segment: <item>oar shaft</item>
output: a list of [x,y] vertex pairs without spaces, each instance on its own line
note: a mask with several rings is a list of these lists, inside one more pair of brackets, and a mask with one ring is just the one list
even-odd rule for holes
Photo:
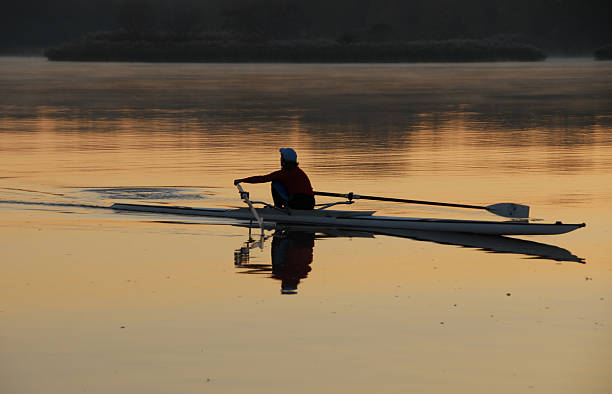
[[463,208],[480,209],[487,210],[487,207],[483,206],[438,202],[404,199],[385,197],[358,195],[352,193],[344,194],[339,193],[323,192],[315,191],[314,194],[322,196],[337,197],[346,198],[350,200],[355,199],[363,199],[381,201],[397,202],[406,203],[426,205],[442,206]]
[[257,221],[260,228],[262,232],[262,237],[264,232],[263,220],[259,214],[257,212],[249,198],[248,193],[244,191],[240,184],[236,184],[237,189],[238,188],[240,195],[243,200],[248,206],[252,214]]

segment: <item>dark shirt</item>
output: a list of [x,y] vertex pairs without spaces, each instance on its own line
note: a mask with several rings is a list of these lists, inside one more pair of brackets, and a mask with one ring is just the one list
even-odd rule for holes
[[263,183],[275,181],[281,182],[286,188],[288,193],[292,195],[301,194],[312,196],[314,196],[314,192],[308,177],[298,166],[290,169],[282,169],[263,176],[254,176],[243,179],[243,182],[248,183]]

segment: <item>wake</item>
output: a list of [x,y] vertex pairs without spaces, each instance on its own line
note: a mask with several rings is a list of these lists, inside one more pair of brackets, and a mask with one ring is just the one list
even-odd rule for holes
[[111,206],[106,206],[93,204],[77,203],[70,203],[48,202],[37,202],[33,201],[13,200],[0,200],[0,204],[15,205],[27,205],[36,206],[55,207],[59,207],[66,208],[64,207],[77,208],[82,208],[105,209],[111,209]]

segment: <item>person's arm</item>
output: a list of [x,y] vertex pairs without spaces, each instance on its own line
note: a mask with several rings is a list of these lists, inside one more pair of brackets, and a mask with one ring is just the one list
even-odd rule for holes
[[234,180],[234,184],[241,183],[264,183],[282,179],[282,170],[279,170],[266,175],[257,176],[253,176],[245,178],[237,179]]

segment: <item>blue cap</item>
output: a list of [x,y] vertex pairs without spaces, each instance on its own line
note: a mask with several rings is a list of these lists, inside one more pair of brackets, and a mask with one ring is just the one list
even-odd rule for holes
[[280,148],[279,150],[281,154],[285,161],[290,162],[297,162],[297,153],[291,148]]

